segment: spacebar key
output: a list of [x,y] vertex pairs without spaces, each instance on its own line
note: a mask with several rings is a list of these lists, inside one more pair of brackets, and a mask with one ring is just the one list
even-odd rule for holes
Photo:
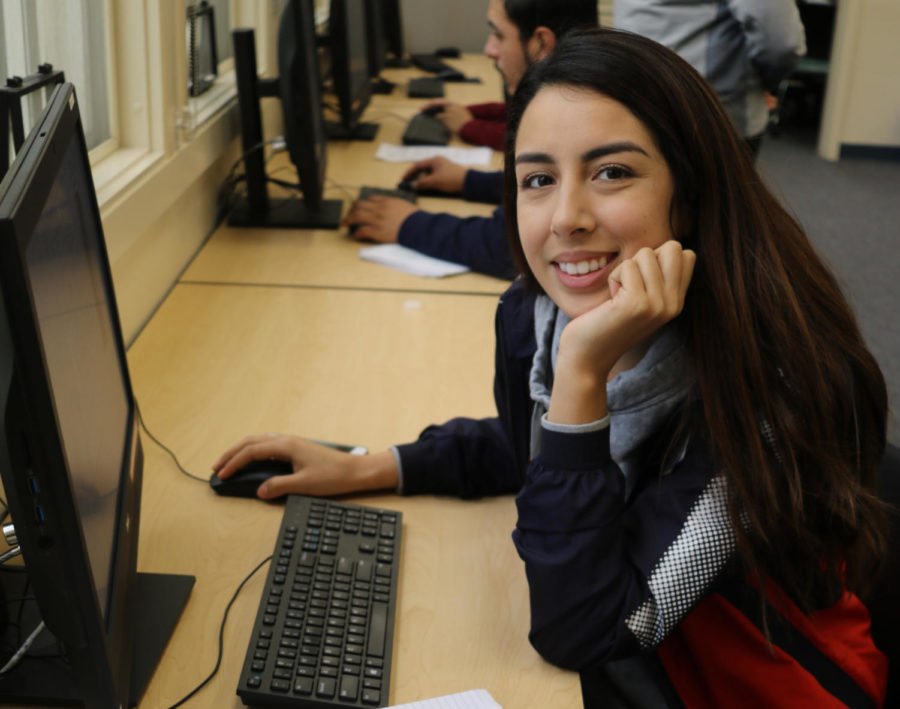
[[386,603],[372,602],[371,609],[369,631],[367,650],[368,655],[376,657],[384,657],[385,634],[387,619],[387,613],[388,607]]

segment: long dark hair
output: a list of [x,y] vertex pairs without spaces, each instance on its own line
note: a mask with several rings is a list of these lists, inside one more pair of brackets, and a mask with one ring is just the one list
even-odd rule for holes
[[649,39],[620,31],[601,29],[567,35],[549,58],[527,72],[510,104],[506,155],[505,198],[511,248],[525,279],[538,287],[526,263],[518,236],[514,158],[517,129],[527,105],[542,87],[556,84],[603,94],[625,105],[651,132],[672,173],[675,186],[670,216],[675,237],[699,255],[679,324],[697,368],[697,393],[706,435],[717,465],[729,479],[729,508],[741,558],[761,579],[771,575],[805,609],[820,603],[822,586],[863,592],[884,550],[884,507],[871,490],[885,443],[887,396],[882,372],[864,343],[853,314],[833,275],[815,252],[801,227],[761,182],[748,151],[707,82],[677,55]]

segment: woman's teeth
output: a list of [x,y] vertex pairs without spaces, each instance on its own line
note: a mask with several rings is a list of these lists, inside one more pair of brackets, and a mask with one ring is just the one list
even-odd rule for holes
[[608,261],[606,257],[576,262],[562,262],[558,264],[562,271],[570,275],[584,275],[598,270],[606,266]]

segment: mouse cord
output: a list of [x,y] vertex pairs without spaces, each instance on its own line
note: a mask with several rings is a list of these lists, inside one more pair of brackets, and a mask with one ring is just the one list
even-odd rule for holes
[[134,401],[135,409],[140,426],[150,439],[163,450],[168,453],[180,471],[188,477],[208,484],[208,479],[195,475],[187,471],[182,465],[173,451],[158,440],[150,431],[144,422],[143,418],[136,400]]
[[266,564],[272,560],[273,556],[270,555],[257,565],[241,582],[226,607],[220,627],[218,641],[218,654],[214,669],[201,683],[179,701],[172,705],[169,709],[175,709],[185,703],[201,690],[217,673],[220,667],[223,655],[223,643],[224,630],[228,615],[231,608],[244,586],[256,573],[260,569]]

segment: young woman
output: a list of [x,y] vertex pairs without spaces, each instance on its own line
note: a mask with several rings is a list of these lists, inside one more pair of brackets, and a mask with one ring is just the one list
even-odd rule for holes
[[532,604],[531,642],[548,661],[581,671],[587,692],[634,706],[740,707],[879,706],[885,694],[887,662],[872,642],[868,612],[858,597],[883,551],[884,512],[870,488],[885,442],[886,397],[883,379],[837,286],[798,225],[761,184],[747,151],[706,82],[672,52],[636,35],[602,30],[572,37],[525,77],[510,105],[505,192],[513,246],[528,290],[539,292],[534,304],[536,348],[529,386],[538,410],[514,540],[526,565]]
[[291,459],[295,472],[268,481],[257,493],[267,499],[288,493],[329,494],[380,488],[470,496],[516,491],[519,517],[514,537],[530,583],[533,646],[550,662],[581,671],[587,705],[724,707],[877,706],[884,701],[887,661],[872,643],[868,612],[858,596],[883,552],[883,508],[870,489],[885,442],[885,383],[837,286],[798,225],[764,187],[740,138],[706,82],[672,51],[635,35],[599,29],[565,38],[550,58],[530,68],[511,103],[505,176],[510,240],[523,274],[502,297],[497,313],[496,419],[459,419],[427,428],[416,442],[364,457],[341,454],[292,436],[252,436],[226,452],[214,467],[225,478],[255,458]]

